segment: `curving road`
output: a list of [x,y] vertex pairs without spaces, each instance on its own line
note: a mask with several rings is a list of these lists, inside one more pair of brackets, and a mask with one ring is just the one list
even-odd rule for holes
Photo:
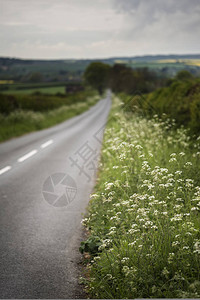
[[79,269],[77,263],[80,259],[78,251],[81,235],[81,219],[89,200],[89,195],[94,184],[104,126],[106,122],[111,105],[110,92],[108,92],[106,98],[100,101],[88,111],[52,128],[29,134],[22,137],[13,139],[0,145],[0,298],[47,298],[55,298],[60,299],[85,297],[78,283]]

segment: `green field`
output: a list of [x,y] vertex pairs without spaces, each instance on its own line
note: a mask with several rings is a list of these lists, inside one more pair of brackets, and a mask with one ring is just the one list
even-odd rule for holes
[[44,94],[54,95],[58,93],[65,94],[65,90],[67,86],[79,86],[81,85],[81,81],[77,81],[59,82],[50,82],[30,83],[1,83],[7,81],[0,81],[0,92],[1,94],[5,94],[20,95],[20,94],[25,95],[29,95],[35,93],[39,93],[37,92]]
[[163,62],[165,61],[161,62],[156,62],[158,61],[152,62],[135,62],[133,61],[128,65],[134,68],[142,68],[146,67],[156,69],[160,69],[168,67],[168,68],[172,68],[181,69],[185,68],[185,64],[183,63],[175,63]]
[[65,86],[55,86],[51,87],[39,87],[23,89],[12,89],[5,91],[2,92],[5,94],[30,94],[38,92],[46,94],[55,94],[60,93],[65,94]]
[[116,60],[115,63],[123,64],[134,69],[141,68],[148,68],[151,70],[153,70],[169,76],[175,76],[178,71],[182,70],[187,70],[195,74],[199,74],[199,60],[189,59],[186,60],[182,59],[175,59],[149,60],[138,61],[138,60],[131,59],[129,60]]
[[72,79],[80,79],[85,69],[90,62],[86,60],[48,60],[50,61],[44,60],[25,60],[4,58],[0,58],[0,80],[13,80],[19,82],[32,81],[32,75],[38,74],[41,81],[58,81],[63,82]]

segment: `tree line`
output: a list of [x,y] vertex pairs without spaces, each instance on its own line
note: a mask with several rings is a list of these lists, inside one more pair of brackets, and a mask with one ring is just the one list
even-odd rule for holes
[[111,88],[113,92],[119,93],[120,92],[124,92],[131,95],[134,91],[140,91],[140,93],[147,93],[165,85],[167,81],[166,77],[158,75],[155,71],[150,70],[147,68],[143,68],[133,69],[123,64],[114,64],[113,66],[100,62],[92,62],[86,69],[84,75],[84,81],[95,89],[101,94],[105,88]]

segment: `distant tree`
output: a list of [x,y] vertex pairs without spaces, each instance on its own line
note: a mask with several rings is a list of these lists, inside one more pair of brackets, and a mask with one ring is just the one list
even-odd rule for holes
[[152,91],[158,84],[158,79],[155,73],[147,68],[143,68],[133,69],[122,64],[116,64],[112,67],[111,71],[110,82],[111,87],[114,92],[124,92],[130,94],[137,91],[137,92],[146,93]]
[[183,81],[186,80],[192,79],[194,78],[193,76],[189,71],[185,70],[182,70],[178,72],[175,78],[175,79]]
[[127,67],[123,64],[114,64],[116,65],[112,66],[110,80],[111,87],[114,92],[121,92],[121,91],[129,93],[130,92],[135,88],[135,83],[133,80],[133,71],[131,68]]
[[41,73],[39,72],[35,72],[31,74],[30,78],[30,82],[37,83],[37,82],[41,82],[43,79],[43,77]]
[[84,78],[87,84],[88,84],[95,89],[97,89],[100,94],[102,94],[103,90],[108,86],[109,82],[110,68],[112,68],[108,65],[100,62],[92,62],[86,69],[84,74]]

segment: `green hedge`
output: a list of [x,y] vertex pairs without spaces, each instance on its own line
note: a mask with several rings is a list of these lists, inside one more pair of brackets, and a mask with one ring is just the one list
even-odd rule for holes
[[70,95],[67,96],[63,94],[57,95],[51,95],[36,93],[38,94],[26,95],[12,95],[0,94],[0,113],[4,114],[5,115],[9,114],[14,111],[20,109],[25,110],[29,110],[37,112],[43,112],[58,108],[62,106],[69,105],[85,101],[86,97],[95,95],[93,91],[82,91],[84,92],[80,92]]
[[183,125],[191,129],[191,132],[196,134],[200,132],[200,79],[190,79],[188,80],[173,80],[169,86],[162,88],[158,89],[151,93],[144,95],[137,95],[132,97],[123,95],[123,98],[127,104],[128,100],[130,102],[128,107],[134,110],[139,107],[143,113],[146,113],[150,115],[156,114],[160,115],[165,114],[172,119],[176,121],[177,125]]

